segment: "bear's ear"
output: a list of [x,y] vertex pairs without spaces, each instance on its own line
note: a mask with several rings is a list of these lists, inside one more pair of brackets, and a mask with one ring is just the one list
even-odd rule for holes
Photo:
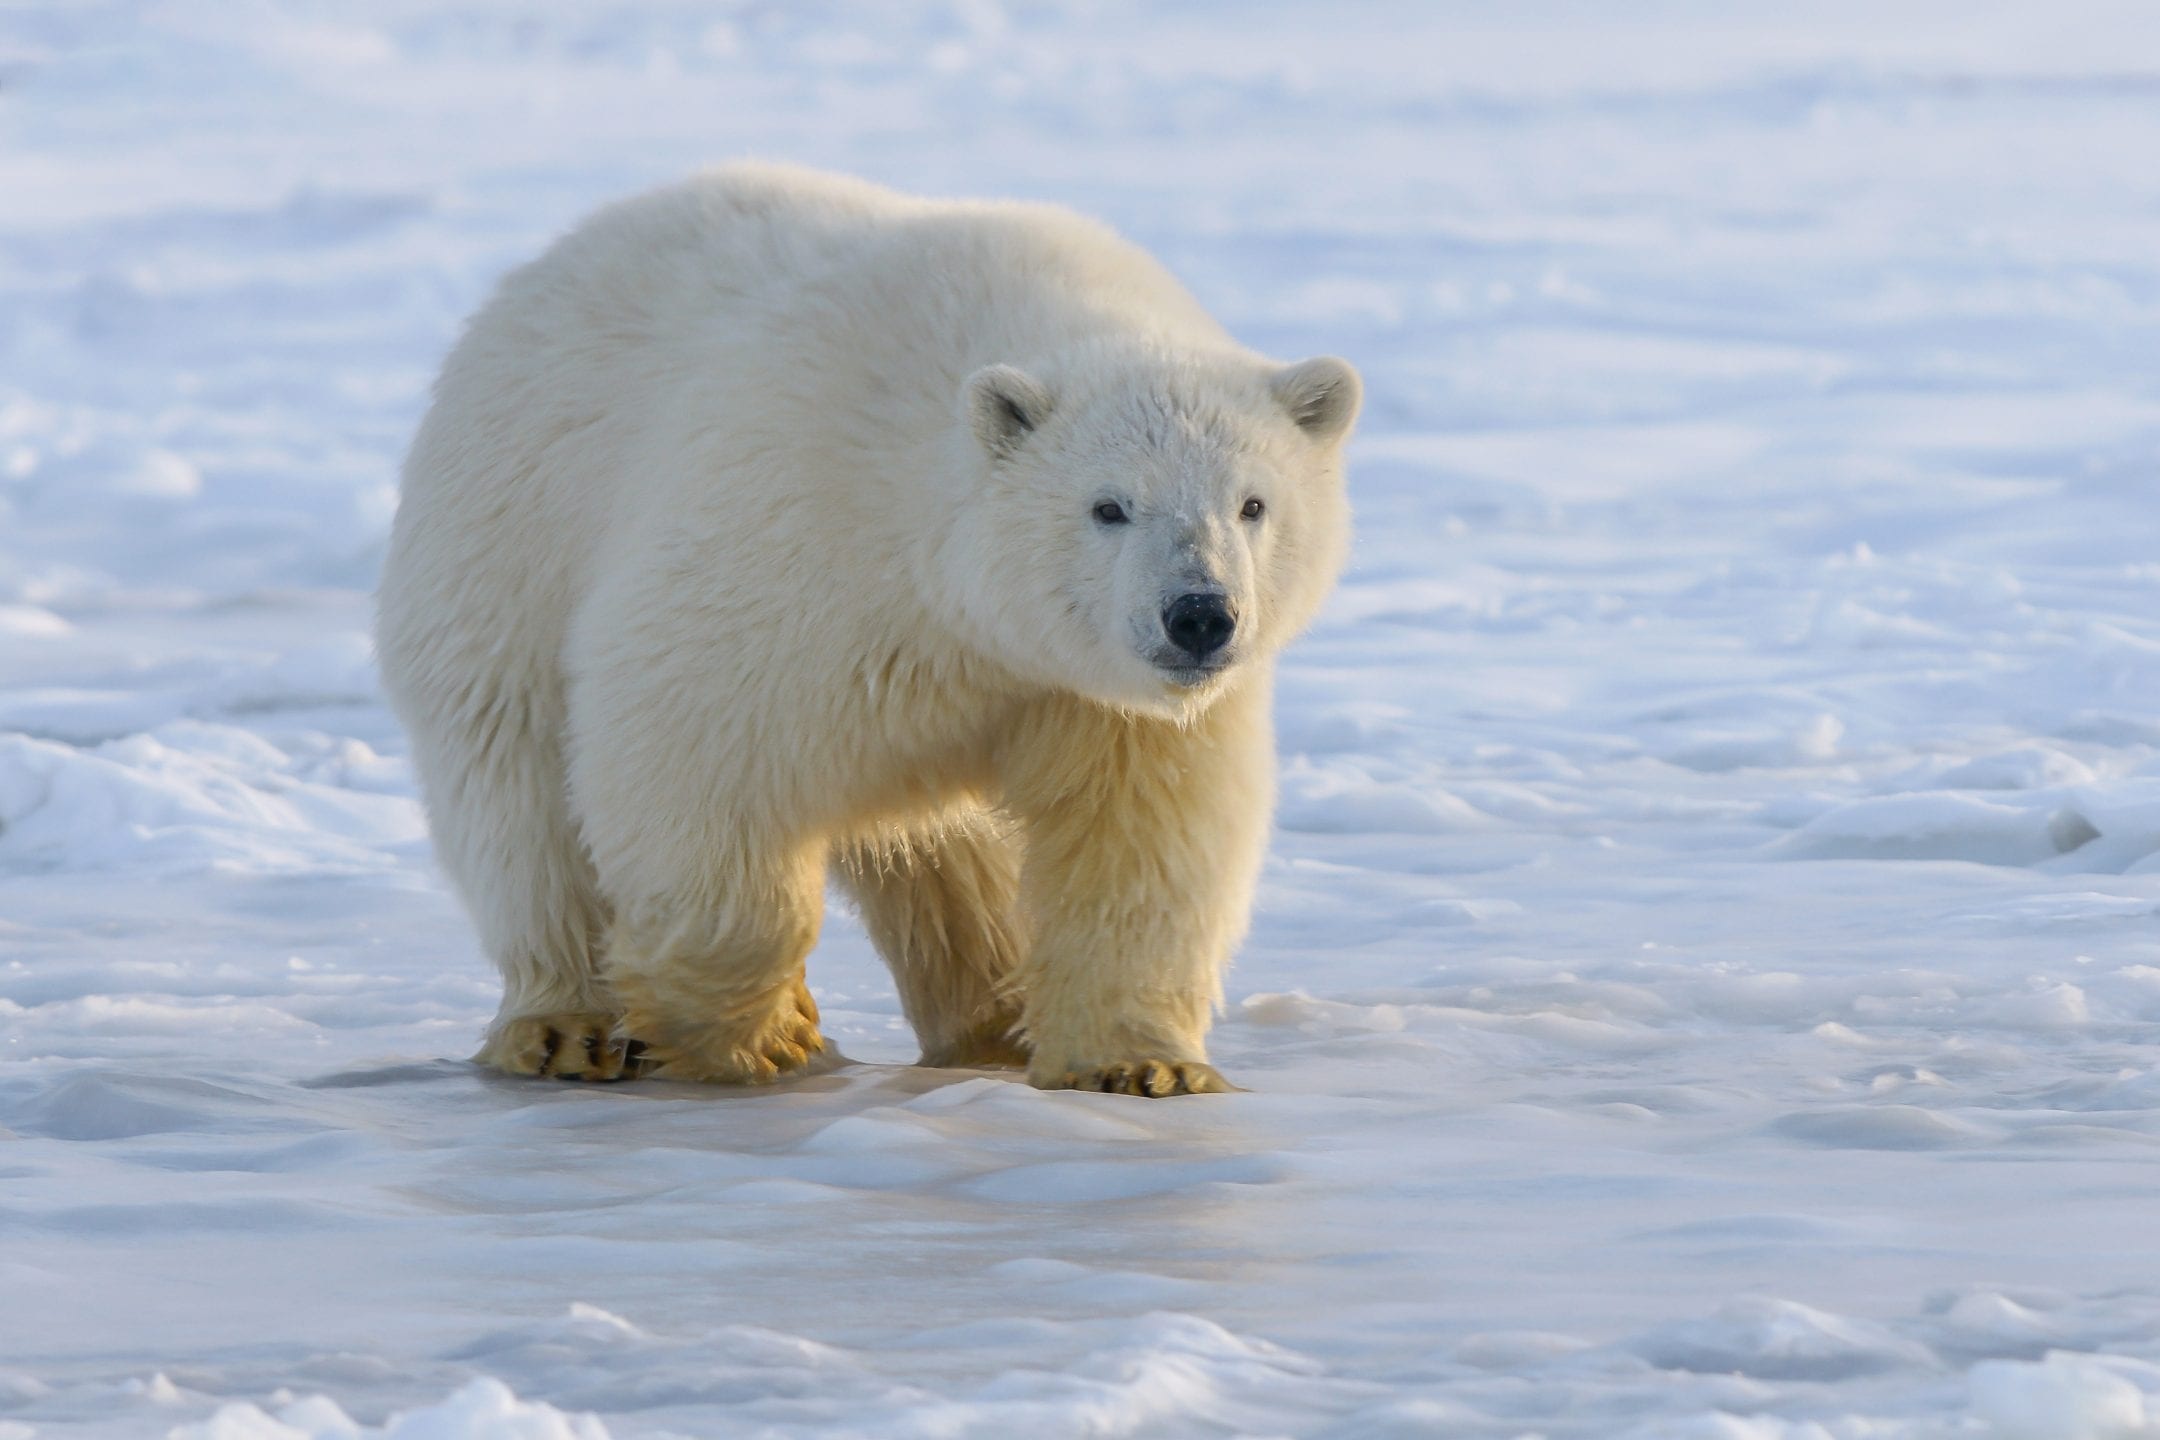
[[1346,362],[1330,355],[1302,361],[1277,373],[1271,383],[1272,392],[1297,425],[1316,440],[1333,442],[1347,434],[1360,409],[1362,389],[1358,373]]
[[1001,458],[1019,447],[1052,411],[1052,399],[1046,387],[1025,372],[1008,364],[992,364],[972,374],[963,386],[964,404],[973,429],[981,444],[995,458]]

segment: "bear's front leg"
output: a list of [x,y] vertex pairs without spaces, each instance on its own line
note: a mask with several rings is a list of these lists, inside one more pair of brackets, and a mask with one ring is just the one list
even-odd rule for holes
[[[707,560],[660,546],[658,562],[621,568],[585,602],[566,647],[570,807],[612,918],[603,948],[602,979],[620,1014],[619,1036],[642,1045],[641,1072],[678,1080],[755,1084],[799,1068],[824,1048],[804,972],[822,919],[826,841],[785,823],[793,813],[785,752],[758,743],[773,721],[755,702],[785,700],[770,687],[745,686],[731,667],[731,652],[686,641],[679,613]],[[706,618],[701,623],[724,635],[729,626]]]
[[722,1083],[762,1083],[799,1068],[824,1048],[816,1006],[805,983],[805,960],[817,937],[822,904],[823,867],[807,855],[791,864],[755,864],[739,856],[697,885],[622,907],[610,937],[606,977],[623,1010],[622,1033],[638,1039],[644,1065],[661,1078]]
[[1234,1089],[1206,1062],[1205,1039],[1231,952],[1246,930],[1255,881],[1264,855],[1273,793],[1273,751],[1265,676],[1251,676],[1189,724],[1119,713],[1078,700],[1047,702],[1028,718],[1005,759],[1007,803],[1027,828],[1021,898],[1032,942],[1022,973],[1023,1029],[1033,1049],[1028,1079],[1040,1088],[1076,1088],[1155,1096]]

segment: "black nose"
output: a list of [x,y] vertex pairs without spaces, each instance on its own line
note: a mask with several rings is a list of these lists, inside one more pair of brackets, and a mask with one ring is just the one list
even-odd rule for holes
[[1173,643],[1197,660],[1206,659],[1227,644],[1235,629],[1235,615],[1222,596],[1210,594],[1191,593],[1183,595],[1172,601],[1163,613],[1163,628]]

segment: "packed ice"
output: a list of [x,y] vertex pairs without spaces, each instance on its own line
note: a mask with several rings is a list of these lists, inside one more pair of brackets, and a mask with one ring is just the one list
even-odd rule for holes
[[[151,1434],[205,1440],[1108,1435],[1790,1440],[2127,1440],[2160,1426],[2160,187],[2160,13],[2141,3],[1717,5],[755,4],[122,0],[0,12],[0,1439]],[[513,1083],[467,1063],[498,987],[440,876],[366,638],[400,457],[441,354],[497,276],[602,200],[743,154],[805,161],[928,192],[1053,198],[1102,216],[1161,255],[1239,336],[1274,355],[1346,354],[1369,386],[1352,472],[1360,538],[1346,582],[1281,676],[1279,829],[1213,1052],[1249,1093],[1168,1101],[1033,1091],[1006,1074],[920,1070],[890,982],[837,902],[811,968],[842,1067],[761,1091]]]

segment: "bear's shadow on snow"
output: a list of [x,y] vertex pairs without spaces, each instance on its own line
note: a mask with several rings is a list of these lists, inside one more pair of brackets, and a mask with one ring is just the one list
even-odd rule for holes
[[653,1078],[597,1083],[506,1075],[473,1061],[444,1059],[353,1068],[298,1081],[300,1088],[315,1090],[368,1090],[407,1086],[457,1085],[472,1094],[514,1103],[510,1108],[586,1099],[735,1103],[858,1093],[865,1108],[906,1102],[932,1092],[983,1078],[1025,1086],[1025,1078],[1016,1070],[937,1068],[856,1061],[830,1047],[804,1070],[755,1086],[701,1084]]

